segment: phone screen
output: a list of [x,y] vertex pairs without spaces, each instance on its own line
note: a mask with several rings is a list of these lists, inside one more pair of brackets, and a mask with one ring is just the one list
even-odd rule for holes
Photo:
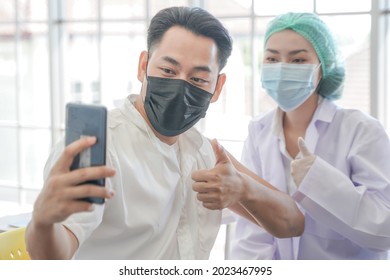
[[[95,136],[97,140],[95,145],[83,151],[75,157],[70,169],[72,170],[80,168],[105,165],[106,163],[106,138],[107,110],[104,106],[73,103],[68,103],[66,106],[66,117],[65,144],[67,145],[83,137],[91,136]],[[101,179],[83,182],[98,185],[104,187],[105,185],[105,178],[101,178]],[[82,199],[94,203],[105,203],[103,198],[90,197]]]

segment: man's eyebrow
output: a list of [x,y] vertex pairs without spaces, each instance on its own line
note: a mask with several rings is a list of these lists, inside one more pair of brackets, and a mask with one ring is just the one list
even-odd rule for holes
[[211,73],[212,72],[210,67],[208,66],[195,66],[194,69],[195,71],[199,71]]
[[173,58],[169,56],[165,56],[164,55],[163,60],[175,66],[180,68],[181,66],[179,62]]
[[[175,59],[169,56],[165,56],[164,55],[163,60],[171,64],[176,67],[181,68],[181,64]],[[208,66],[196,66],[192,68],[195,71],[199,71],[211,73],[212,72],[210,67]]]

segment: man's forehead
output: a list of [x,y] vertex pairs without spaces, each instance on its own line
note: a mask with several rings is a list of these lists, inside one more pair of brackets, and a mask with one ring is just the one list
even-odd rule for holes
[[156,59],[165,61],[172,64],[177,65],[186,61],[190,60],[198,67],[207,67],[218,66],[218,49],[215,41],[211,38],[193,33],[193,32],[181,27],[175,26],[167,30],[161,39],[160,42],[153,46],[150,51],[152,56]]

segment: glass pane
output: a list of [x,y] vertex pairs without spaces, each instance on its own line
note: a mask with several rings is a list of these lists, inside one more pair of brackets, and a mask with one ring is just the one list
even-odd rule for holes
[[313,0],[302,0],[298,1],[284,0],[274,0],[270,3],[269,1],[254,1],[255,7],[254,5],[255,14],[260,15],[277,15],[282,13],[291,12],[313,12],[314,9]]
[[23,21],[32,20],[47,20],[48,15],[48,11],[47,0],[18,0],[18,7],[19,19]]
[[50,126],[50,106],[49,83],[49,71],[47,37],[47,26],[44,24],[30,24],[21,26],[20,57],[20,88],[21,92],[20,105],[21,122],[24,124],[29,124],[43,126]]
[[18,177],[17,167],[18,159],[18,154],[17,145],[18,141],[17,134],[17,128],[6,128],[0,127],[0,137],[1,141],[0,150],[0,185],[17,185]]
[[23,204],[19,203],[19,192],[17,189],[13,189],[1,188],[0,186],[0,217],[2,217],[12,215],[16,215],[24,213],[31,213],[33,209],[32,205]]
[[63,1],[64,5],[64,17],[66,20],[87,19],[96,19],[98,16],[98,1],[100,0],[65,0],[67,1]]
[[0,9],[0,13],[1,17],[0,18],[0,22],[14,21],[15,19],[15,1],[13,0],[2,0],[1,2]]
[[28,188],[33,188],[38,189],[42,188],[43,184],[43,174],[44,166],[49,155],[51,144],[50,130],[38,129],[21,129],[21,173],[22,183],[23,187]]
[[150,15],[153,16],[159,11],[165,8],[175,6],[187,6],[189,5],[189,1],[187,0],[167,0],[163,1],[159,0],[150,0]]
[[252,0],[226,0],[222,1],[214,0],[204,1],[204,8],[211,13],[216,16],[243,15],[249,15],[251,14],[252,6]]
[[71,101],[88,103],[99,102],[100,98],[99,93],[99,67],[98,44],[98,39],[97,24],[80,23],[74,24],[66,24],[64,27],[65,34],[64,39],[65,40],[64,47],[64,59],[65,101],[67,102]]
[[110,0],[101,0],[102,10],[102,17],[105,18],[142,18],[146,17],[146,6],[145,8],[146,1],[142,0],[134,0],[130,1],[126,0],[118,0],[114,1]]
[[316,8],[318,13],[328,13],[351,12],[367,12],[371,10],[371,0],[362,0],[358,1],[354,0],[342,0],[344,1],[336,0],[317,0],[316,4]]
[[[22,190],[21,193],[22,199],[22,203],[25,204],[23,208],[26,209],[25,212],[32,212],[33,205],[36,199],[40,192],[40,189],[36,189],[38,190]],[[29,205],[30,207],[28,207]],[[30,208],[30,210],[28,209]]]
[[222,71],[225,72],[230,79],[228,78],[225,84],[225,95],[224,102],[219,104],[221,112],[240,115],[250,114],[250,110],[247,106],[246,101],[249,101],[250,95],[249,93],[252,91],[250,79],[251,77],[252,62],[251,55],[251,26],[250,19],[233,19],[231,20],[223,20],[223,24],[229,31],[233,39],[233,50],[226,66]]
[[140,90],[141,84],[137,79],[138,61],[140,52],[146,49],[146,26],[142,23],[103,23],[102,51],[102,103],[111,109],[129,94],[138,94]]
[[[247,137],[247,130],[249,122],[251,118],[249,116],[248,118],[241,122],[242,129],[241,136],[242,139],[238,139],[241,141],[234,140],[230,140],[218,139],[218,142],[231,154],[237,159],[240,161],[243,148],[245,138]],[[245,133],[244,131],[245,128]]]
[[13,202],[17,203],[19,200],[19,193],[18,189],[14,188],[8,188],[4,187],[4,188],[0,186],[0,217],[3,216],[12,215],[14,211],[10,211],[9,203],[7,202]]
[[341,99],[337,102],[343,106],[343,107],[359,109],[367,113],[370,113],[370,39],[371,19],[370,15],[350,15],[346,16],[334,16],[322,17],[333,32],[338,43],[344,59],[345,59],[346,73],[346,77],[343,95]]
[[16,121],[17,118],[16,113],[16,92],[15,88],[16,84],[16,71],[15,50],[15,46],[14,42],[15,38],[14,25],[0,25],[0,93],[0,120],[12,121]]
[[252,91],[251,73],[252,69],[251,48],[251,28],[250,19],[233,19],[231,20],[222,20],[225,27],[229,30],[234,42],[232,55],[230,57],[226,66],[222,71],[226,73],[227,79],[222,92],[217,102],[210,104],[206,117],[198,124],[198,128],[208,137],[222,139],[228,139],[238,141],[245,139],[247,132],[247,122],[251,115]]

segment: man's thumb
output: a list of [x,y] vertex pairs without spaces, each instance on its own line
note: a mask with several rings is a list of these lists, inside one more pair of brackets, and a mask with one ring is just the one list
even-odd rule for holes
[[298,146],[301,153],[303,157],[306,157],[311,155],[311,153],[308,149],[303,138],[301,137],[299,137],[298,140]]
[[224,163],[230,161],[230,160],[223,146],[219,144],[217,140],[216,139],[212,139],[211,142],[214,152],[216,159],[216,164],[220,163]]

